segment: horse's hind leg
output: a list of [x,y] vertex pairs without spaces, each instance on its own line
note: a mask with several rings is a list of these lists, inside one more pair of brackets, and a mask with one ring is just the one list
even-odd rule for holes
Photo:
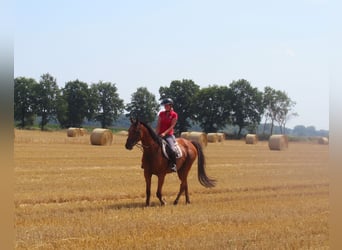
[[188,191],[188,188],[187,181],[182,181],[182,183],[180,185],[180,189],[178,194],[173,204],[176,205],[178,204],[179,199],[183,192],[185,192],[186,203],[189,204],[190,202]]
[[189,196],[188,189],[187,177],[191,167],[193,160],[192,162],[190,158],[190,162],[189,159],[180,169],[180,171],[178,171],[178,176],[181,181],[179,192],[173,204],[176,205],[178,204],[179,199],[183,192],[185,192],[186,204],[189,204],[190,202]]
[[187,183],[184,191],[185,191],[186,204],[190,204],[190,200],[188,190],[188,186]]
[[176,205],[177,205],[180,197],[183,191],[182,188],[182,184],[180,185],[180,189],[179,193],[178,193],[176,198],[173,204]]

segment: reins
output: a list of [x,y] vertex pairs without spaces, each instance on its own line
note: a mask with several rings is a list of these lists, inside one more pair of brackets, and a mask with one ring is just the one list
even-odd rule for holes
[[[143,122],[140,122],[144,127],[146,129],[150,136],[152,141],[154,141],[157,145],[161,146],[161,142],[162,138],[156,134],[152,128],[148,125]],[[145,144],[141,141],[139,144],[139,140],[135,142],[134,142],[132,147],[137,146],[142,152],[145,149],[151,148],[152,145],[148,144],[148,145]],[[139,128],[139,129],[135,131],[135,133],[140,134],[141,132],[141,128]]]
[[137,143],[133,146],[135,146],[141,150],[142,152],[144,148],[149,148],[150,146],[145,145],[141,143]]

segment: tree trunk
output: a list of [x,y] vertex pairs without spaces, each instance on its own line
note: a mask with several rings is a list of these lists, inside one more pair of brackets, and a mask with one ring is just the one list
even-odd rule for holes
[[240,137],[240,136],[242,128],[243,127],[239,126],[238,137],[239,139]]
[[272,119],[271,124],[271,128],[270,135],[274,134],[273,133],[274,121]]

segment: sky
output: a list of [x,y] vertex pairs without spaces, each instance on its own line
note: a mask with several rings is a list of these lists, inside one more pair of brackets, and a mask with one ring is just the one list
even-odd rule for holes
[[293,128],[297,125],[314,126],[316,130],[329,129],[329,89],[331,57],[337,43],[331,43],[331,38],[334,31],[341,24],[331,18],[331,13],[340,3],[331,4],[330,0],[314,0],[260,1],[246,0],[242,1],[220,0],[178,0],[168,1],[148,0],[144,1],[130,0],[104,0],[94,1],[86,0],[32,1],[16,0],[14,11],[14,77],[20,76],[33,78],[39,81],[42,74],[49,73],[55,77],[59,86],[63,88],[66,82],[78,79],[89,84],[105,81],[114,83],[118,90],[119,97],[126,103],[130,102],[132,94],[140,87],[145,87],[159,99],[159,86],[169,86],[173,80],[191,79],[202,88],[212,85],[228,85],[233,81],[244,79],[262,92],[266,86],[286,92],[296,104],[293,111],[299,114],[287,122],[287,127]]

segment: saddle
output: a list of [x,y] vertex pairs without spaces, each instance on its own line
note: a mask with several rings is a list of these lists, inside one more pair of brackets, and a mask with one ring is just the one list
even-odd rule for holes
[[[171,149],[169,145],[165,139],[163,139],[162,142],[162,151],[164,156],[168,159],[170,159],[169,154],[169,153]],[[175,143],[175,151],[176,157],[177,159],[182,157],[182,151],[180,147],[176,141]]]

